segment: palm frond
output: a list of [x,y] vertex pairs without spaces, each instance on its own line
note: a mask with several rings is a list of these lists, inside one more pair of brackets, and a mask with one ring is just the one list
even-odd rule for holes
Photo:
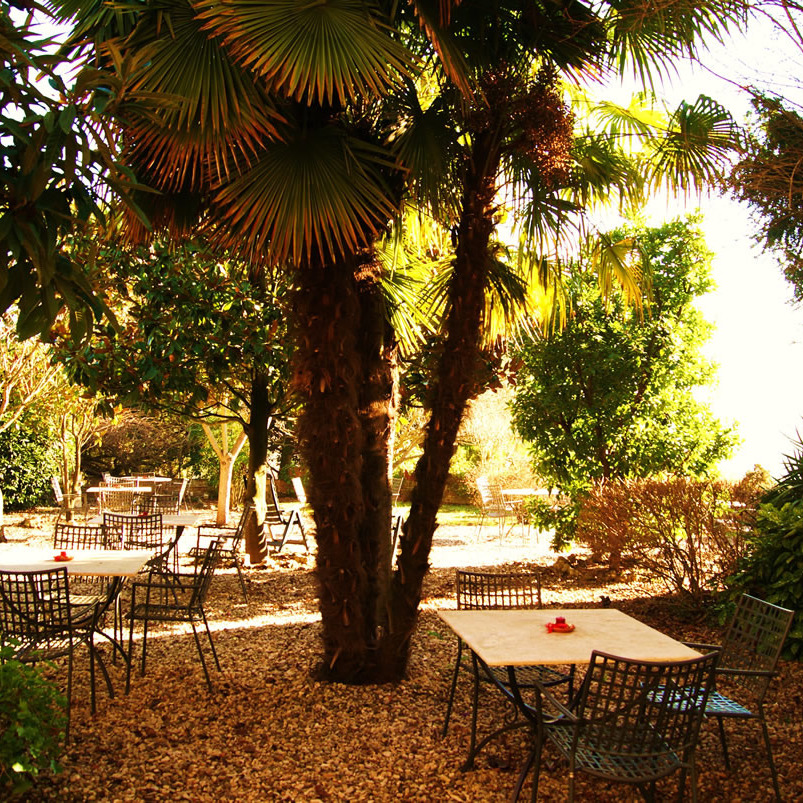
[[674,62],[680,57],[695,58],[704,43],[722,40],[730,29],[745,25],[748,6],[743,0],[666,0],[659,4],[645,0],[619,0],[611,6],[608,20],[611,61],[622,75],[630,69],[645,86],[652,85],[654,78],[674,68]]
[[397,87],[401,78],[412,74],[414,66],[409,52],[394,38],[392,30],[381,18],[375,6],[362,0],[319,0],[315,2],[298,2],[294,0],[278,0],[259,2],[252,0],[203,0],[196,5],[209,33],[220,38],[239,63],[266,81],[274,91],[299,101],[331,105],[386,95]]
[[643,299],[649,287],[648,274],[644,264],[644,256],[637,242],[631,238],[615,241],[606,233],[598,233],[596,238],[587,245],[592,264],[597,271],[600,290],[607,303],[611,296],[615,282],[621,288],[625,303],[634,306],[641,317],[643,313]]
[[216,216],[220,223],[214,234],[216,241],[245,254],[249,260],[279,262],[290,259],[297,266],[315,257],[338,257],[369,245],[385,230],[396,211],[394,198],[386,186],[382,174],[395,168],[395,162],[382,148],[349,136],[334,125],[307,130],[295,129],[287,133],[286,141],[269,143],[248,172],[235,178],[216,193],[214,201],[219,208]]
[[712,186],[721,180],[730,162],[730,156],[736,152],[740,145],[739,133],[732,117],[724,107],[710,98],[701,94],[693,105],[682,102],[672,116],[666,132],[648,141],[651,170],[650,179],[653,186],[663,184],[676,191],[701,191],[706,185]]

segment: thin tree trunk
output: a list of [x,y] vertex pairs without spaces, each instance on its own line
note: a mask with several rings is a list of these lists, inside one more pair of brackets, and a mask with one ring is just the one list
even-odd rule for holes
[[352,261],[323,265],[316,261],[299,270],[295,307],[297,328],[293,383],[303,411],[298,424],[302,453],[310,474],[309,499],[315,519],[317,546],[317,574],[324,654],[322,674],[332,680],[354,683],[365,680],[369,649],[373,641],[372,615],[366,616],[367,580],[360,534],[364,513],[362,488],[363,466],[363,434],[358,412],[361,360],[355,341],[360,322],[360,309]]
[[202,422],[202,428],[219,461],[219,475],[216,525],[223,526],[227,524],[230,507],[230,503],[232,480],[232,474],[235,461],[246,440],[246,432],[241,432],[233,447],[229,449],[228,436],[228,424],[224,422],[221,426],[221,443],[218,442],[211,428],[206,422]]
[[410,512],[403,528],[398,566],[392,578],[389,605],[389,625],[380,647],[378,680],[398,680],[404,676],[409,658],[410,642],[416,625],[423,581],[429,566],[428,559],[436,526],[436,516],[442,500],[458,432],[467,404],[482,389],[480,343],[486,290],[488,249],[493,230],[495,186],[499,157],[492,135],[476,137],[471,165],[463,190],[461,213],[453,274],[449,291],[451,307],[447,320],[446,335],[438,363],[436,378],[429,404],[430,419],[426,429],[423,453],[415,468]]
[[252,514],[245,528],[245,546],[252,564],[264,562],[268,555],[269,547],[264,525],[266,514],[266,498],[268,467],[268,434],[272,418],[272,407],[270,403],[268,377],[264,371],[255,370],[252,378],[250,400],[250,421],[247,429],[249,442],[249,472],[247,494],[252,504]]

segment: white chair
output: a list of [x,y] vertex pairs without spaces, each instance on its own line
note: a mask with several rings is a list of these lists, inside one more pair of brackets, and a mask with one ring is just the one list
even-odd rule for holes
[[481,514],[477,532],[478,539],[481,532],[483,524],[486,519],[497,519],[498,533],[500,540],[511,528],[505,529],[505,523],[509,517],[514,521],[510,528],[516,524],[516,512],[515,507],[504,499],[499,484],[491,483],[485,475],[477,478],[476,483],[480,495],[481,505],[480,510]]

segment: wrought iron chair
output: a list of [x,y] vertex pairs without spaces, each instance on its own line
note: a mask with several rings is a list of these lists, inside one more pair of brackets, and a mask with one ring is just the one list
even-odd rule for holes
[[531,766],[534,774],[531,800],[537,799],[542,746],[548,738],[568,763],[569,801],[574,801],[576,774],[580,772],[610,782],[622,783],[637,787],[647,799],[654,799],[656,782],[679,771],[679,799],[683,799],[686,776],[690,777],[692,800],[697,801],[695,750],[705,702],[712,686],[717,657],[715,652],[693,659],[677,662],[651,662],[637,661],[594,651],[587,671],[577,695],[568,708],[551,695],[547,688],[540,687],[533,704],[523,701],[517,679],[518,669],[508,668],[508,683],[498,686],[528,718],[533,729],[534,745],[517,782],[512,799],[518,799]]
[[[115,548],[109,545],[103,526],[77,525],[56,522],[53,543],[54,550],[98,549]],[[94,576],[71,575],[70,580],[71,599],[73,604],[89,604],[106,599],[110,578]]]
[[132,502],[131,512],[135,514],[147,514],[178,515],[181,503],[181,495],[177,492],[159,492],[146,495],[137,495]]
[[151,572],[146,581],[132,583],[131,604],[129,615],[129,658],[126,682],[126,692],[130,690],[130,673],[133,660],[133,635],[134,621],[143,621],[142,651],[140,674],[145,676],[147,651],[147,639],[149,623],[156,621],[163,622],[187,623],[191,625],[196,646],[210,694],[213,687],[196,627],[197,623],[203,622],[216,667],[220,670],[220,665],[204,609],[204,605],[215,568],[219,564],[220,550],[218,541],[212,541],[206,550],[201,568],[192,575],[177,575],[167,582],[157,573]]
[[32,663],[67,657],[67,716],[66,735],[69,740],[69,733],[74,650],[86,644],[90,652],[91,708],[94,714],[96,704],[95,689],[95,662],[96,658],[104,676],[109,694],[113,697],[113,691],[108,673],[93,644],[93,636],[97,624],[98,608],[96,604],[77,606],[71,602],[66,567],[27,572],[0,571],[0,636],[3,640],[12,639],[16,642],[14,657],[21,662]]
[[108,544],[124,549],[146,549],[152,552],[153,556],[146,564],[145,569],[157,571],[163,574],[173,574],[170,564],[176,544],[175,537],[167,538],[163,527],[161,514],[119,514],[104,512],[102,525]]
[[[105,608],[109,605],[113,578],[103,576],[87,576],[72,574],[69,579],[71,604],[81,606],[96,604],[102,607],[99,613],[96,632],[116,646],[120,643],[117,639],[118,632],[122,642],[122,622],[119,605],[119,597],[114,600],[114,619],[113,623],[115,638],[111,639],[103,629],[103,622],[105,618]],[[57,523],[55,527],[53,545],[55,550],[72,551],[78,549],[112,549],[121,547],[121,539],[113,537],[110,540],[108,531],[101,526],[85,525],[77,525]]]
[[201,546],[201,538],[210,536],[219,542],[219,556],[221,560],[231,562],[236,569],[244,601],[248,601],[247,590],[241,567],[242,559],[240,548],[246,525],[252,509],[250,503],[246,502],[236,528],[217,526],[198,526],[197,531],[197,545],[188,553],[197,560],[201,559],[205,554],[205,550]]
[[108,512],[130,514],[139,495],[134,485],[124,485],[120,483],[108,485],[109,491],[105,490],[102,484],[100,490],[97,494],[97,499],[100,515]]
[[786,637],[791,627],[794,612],[745,594],[740,599],[721,645],[689,643],[690,647],[700,650],[719,650],[719,660],[716,673],[717,686],[724,681],[728,692],[727,696],[718,688],[712,690],[705,707],[705,716],[717,718],[725,765],[730,771],[730,762],[724,725],[724,719],[752,719],[760,721],[776,798],[781,798],[764,709],[764,702],[771,680],[777,675],[777,666]]
[[[498,484],[490,482],[487,477],[478,477],[476,483],[480,496],[481,505],[480,510],[481,514],[477,532],[477,538],[481,533],[482,527],[486,519],[496,519],[500,539],[517,523],[517,514],[514,506],[505,500]],[[505,529],[506,519],[512,519],[513,523],[510,528]]]
[[[277,553],[288,543],[295,543],[302,544],[307,552],[309,551],[304,525],[298,510],[294,509],[286,511],[282,510],[276,491],[274,479],[271,475],[269,479],[269,487],[267,497],[267,507],[265,521],[265,526],[270,535],[269,546],[274,547]],[[301,540],[290,541],[290,535],[294,525],[298,527]],[[273,527],[278,527],[282,529],[282,535],[277,539],[273,538]]]
[[[514,609],[539,609],[542,605],[540,576],[535,573],[476,572],[456,570],[455,581],[457,608],[465,610]],[[473,677],[472,716],[469,755],[463,769],[471,768],[475,755],[492,739],[504,732],[527,724],[525,720],[519,719],[506,725],[487,736],[477,745],[476,738],[480,682],[487,681],[504,685],[507,681],[507,675],[504,669],[490,668],[490,678],[479,672],[475,663],[463,659],[464,643],[457,638],[457,654],[453,671],[442,732],[443,737],[447,736],[460,670],[470,671]],[[565,673],[545,666],[530,666],[517,668],[519,688],[550,687],[566,683],[571,697],[575,669],[573,665]]]

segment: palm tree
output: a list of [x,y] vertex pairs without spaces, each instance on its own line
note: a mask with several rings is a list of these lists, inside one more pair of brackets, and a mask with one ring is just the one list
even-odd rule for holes
[[[563,3],[417,0],[413,5],[337,0],[315,3],[169,0],[125,9],[66,0],[59,7],[78,21],[71,50],[88,53],[100,66],[130,67],[130,85],[139,103],[118,102],[117,118],[131,163],[141,180],[160,192],[139,197],[154,224],[179,232],[199,230],[214,243],[235,249],[252,264],[291,264],[295,272],[296,357],[293,385],[304,407],[299,429],[312,480],[310,498],[317,528],[319,597],[323,623],[323,669],[330,678],[351,682],[398,678],[404,673],[424,575],[455,438],[467,401],[481,389],[482,337],[500,186],[509,174],[532,201],[532,222],[572,207],[560,192],[573,184],[571,119],[558,91],[557,75],[631,64],[645,76],[654,59],[672,59],[736,16],[735,6],[723,0],[692,7],[678,3],[648,14],[639,2],[593,9],[573,0]],[[375,242],[398,213],[406,191],[425,202],[453,232],[455,244],[443,338],[433,382],[424,455],[416,468],[411,514],[405,527],[400,562],[386,595],[379,580],[387,554],[390,508],[387,444],[392,405],[394,335],[380,294]],[[425,123],[440,123],[454,119],[441,148],[427,147]],[[142,226],[131,225],[132,236],[148,237]],[[434,102],[421,100],[434,89]]]

